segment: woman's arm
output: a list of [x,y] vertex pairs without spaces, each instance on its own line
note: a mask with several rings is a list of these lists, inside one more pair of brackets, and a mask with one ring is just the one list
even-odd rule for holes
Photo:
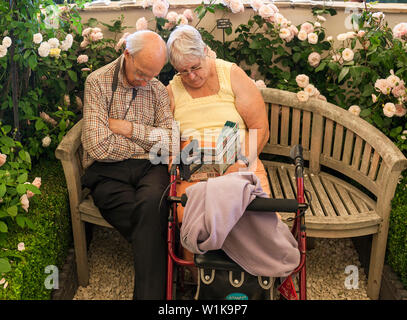
[[231,69],[231,81],[232,89],[235,95],[235,102],[236,108],[246,125],[248,130],[252,129],[256,129],[257,143],[255,147],[256,152],[252,154],[249,153],[251,149],[250,148],[249,134],[245,134],[245,156],[249,159],[250,163],[259,155],[269,139],[269,132],[268,119],[266,111],[265,104],[260,91],[255,84],[239,66],[233,65]]

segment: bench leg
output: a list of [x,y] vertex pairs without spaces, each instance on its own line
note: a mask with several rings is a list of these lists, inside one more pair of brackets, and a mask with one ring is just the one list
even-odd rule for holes
[[79,285],[84,287],[88,285],[89,281],[89,271],[87,253],[87,248],[85,228],[85,223],[78,218],[76,219],[72,219],[72,225],[74,242],[76,263],[77,269],[78,281]]
[[374,234],[372,238],[372,246],[370,260],[368,279],[367,290],[367,294],[370,299],[377,300],[379,297],[381,285],[382,275],[383,270],[388,232],[384,232],[382,225],[378,233]]

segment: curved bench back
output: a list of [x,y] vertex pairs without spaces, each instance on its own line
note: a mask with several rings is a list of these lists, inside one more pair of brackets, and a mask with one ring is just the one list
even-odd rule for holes
[[356,181],[377,196],[383,191],[383,187],[388,184],[391,173],[400,173],[407,165],[407,160],[398,148],[384,134],[364,120],[333,104],[312,98],[305,102],[300,102],[295,93],[270,88],[262,89],[263,98],[268,109],[270,128],[270,138],[262,152],[267,153],[288,156],[291,145],[301,143],[304,149],[304,158],[309,161],[309,168],[311,173],[318,173],[321,169],[321,165],[328,167],[341,173]]

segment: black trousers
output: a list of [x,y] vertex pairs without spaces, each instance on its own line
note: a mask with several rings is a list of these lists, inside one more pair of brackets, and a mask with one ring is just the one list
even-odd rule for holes
[[160,211],[159,204],[162,195],[169,182],[168,170],[166,165],[154,165],[148,160],[129,159],[115,163],[95,162],[86,170],[82,180],[83,186],[90,188],[94,203],[99,209],[103,217],[125,237],[131,244],[133,249],[135,274],[134,299],[149,299],[160,300],[165,298],[167,250],[166,242],[168,207],[164,197]]

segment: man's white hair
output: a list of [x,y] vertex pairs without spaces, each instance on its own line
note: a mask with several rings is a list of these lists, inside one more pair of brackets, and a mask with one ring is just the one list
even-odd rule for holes
[[140,30],[133,33],[126,37],[126,48],[129,52],[132,57],[133,57],[144,48],[147,41],[148,41],[146,35],[149,34],[153,33],[155,34],[162,40],[161,36],[154,32],[150,30]]
[[174,67],[180,66],[185,60],[189,60],[187,56],[193,56],[201,58],[205,57],[206,53],[205,52],[206,45],[203,41],[201,35],[198,30],[191,26],[187,25],[180,25],[171,33],[167,42],[167,46],[169,59],[171,63]]

